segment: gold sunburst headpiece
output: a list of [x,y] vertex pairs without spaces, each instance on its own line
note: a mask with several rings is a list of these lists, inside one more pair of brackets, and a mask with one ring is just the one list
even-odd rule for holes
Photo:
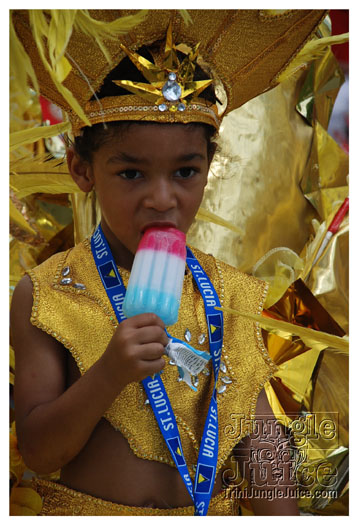
[[121,47],[137,68],[144,76],[148,83],[130,81],[131,80],[113,80],[115,84],[123,87],[129,91],[158,106],[158,110],[163,112],[168,110],[173,112],[178,111],[185,111],[187,106],[188,101],[193,100],[214,81],[213,79],[194,81],[194,73],[199,50],[200,42],[193,49],[191,48],[182,62],[179,59],[177,55],[177,46],[173,43],[172,30],[172,24],[170,21],[168,29],[163,58],[161,67],[151,62],[142,56],[130,50],[121,43]]
[[[279,83],[282,74],[314,35],[318,26],[326,14],[327,10],[290,9],[279,12],[256,9],[230,10],[188,10],[189,25],[178,10],[152,10],[142,12],[131,10],[13,10],[12,16],[11,40],[25,68],[18,68],[19,78],[29,77],[33,85],[44,96],[64,110],[71,124],[73,134],[78,135],[84,126],[120,120],[191,123],[200,122],[219,128],[222,119],[226,114]],[[143,82],[136,82],[121,75],[116,79],[112,74],[127,55],[144,76]],[[108,88],[108,79],[127,91],[96,96],[105,84]],[[216,96],[223,104],[217,103],[203,92],[209,85],[213,85]],[[196,64],[207,73],[207,80],[197,80],[194,75]],[[146,48],[154,60],[144,58],[139,51],[142,47]]]

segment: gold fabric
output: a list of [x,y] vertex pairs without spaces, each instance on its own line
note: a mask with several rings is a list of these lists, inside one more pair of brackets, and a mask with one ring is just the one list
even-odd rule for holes
[[[337,93],[345,78],[341,69],[337,67],[337,62],[331,50],[329,50],[320,60],[316,60],[311,63],[304,85],[298,99],[296,107],[300,114],[313,126],[316,121],[320,122],[324,129],[328,129],[328,124],[332,113],[333,107]],[[320,29],[325,25],[322,22]]]
[[[43,506],[40,515],[45,516],[139,516],[194,516],[194,507],[192,506],[164,509],[128,506],[111,502],[82,493],[50,481],[40,480],[33,480],[33,486],[43,499]],[[211,500],[208,510],[208,516],[221,516],[237,515],[237,502],[229,498],[225,497],[226,493],[221,492]]]
[[320,215],[325,218],[332,208],[332,204],[344,200],[348,191],[346,178],[348,171],[347,156],[329,136],[322,126],[326,125],[328,117],[323,115],[324,109],[328,111],[337,94],[343,75],[331,51],[325,55],[314,62],[312,85],[311,112],[320,118],[319,124],[310,127],[307,111],[302,119],[302,105],[296,109],[298,99],[302,100],[306,96],[311,70],[301,70],[270,91],[262,94],[226,116],[223,120],[218,141],[219,147],[212,162],[202,207],[215,213],[242,231],[242,235],[222,227],[197,220],[190,230],[187,241],[202,250],[209,249],[213,255],[249,274],[256,262],[273,248],[282,247],[288,248],[300,254],[312,233],[312,220]]
[[343,202],[348,195],[347,177],[349,169],[348,158],[347,154],[333,139],[319,122],[316,122],[313,129],[314,134],[311,155],[304,174],[301,184],[302,190],[306,197],[317,210],[322,219],[326,219],[337,202],[338,201]]
[[[291,429],[293,441],[296,447],[296,472],[297,486],[306,491],[298,500],[299,508],[304,511],[321,514],[323,510],[333,515],[349,513],[343,490],[348,478],[348,352],[338,351],[333,347],[320,351],[293,337],[291,341],[283,338],[276,334],[268,334],[266,342],[268,350],[278,367],[271,382],[265,385],[267,396],[276,418]],[[343,336],[344,332],[327,310],[322,305],[301,280],[297,280],[288,289],[282,298],[265,313],[295,324],[313,328],[317,331]]]
[[[76,19],[72,19],[73,29],[65,53],[51,67],[44,57],[48,45],[50,58],[53,54],[50,35],[42,57],[37,45],[44,45],[44,39],[38,39],[51,16],[48,12],[36,26],[37,17],[30,11],[19,10],[13,11],[12,18],[15,31],[32,63],[42,94],[63,109],[74,123],[74,129],[92,122],[91,112],[86,114],[86,105],[101,85],[107,75],[125,56],[123,45],[132,51],[159,41],[165,41],[168,27],[171,21],[173,32],[173,44],[183,44],[193,47],[200,42],[200,58],[210,70],[210,77],[222,83],[227,99],[225,114],[240,106],[249,100],[277,84],[279,75],[312,35],[325,15],[326,10],[287,10],[280,14],[273,14],[269,11],[248,9],[244,10],[188,10],[192,23],[186,24],[178,10],[149,10],[145,19],[126,33],[111,39],[103,26],[97,40],[87,33],[79,31]],[[112,22],[120,17],[139,13],[134,10],[90,10],[91,17],[104,22]],[[138,110],[141,114],[136,119],[149,114],[156,122],[159,111]],[[186,118],[185,111],[174,113],[176,122]],[[111,119],[111,113],[104,113],[101,120]],[[164,50],[158,51],[159,61],[164,59]],[[66,71],[59,71],[61,58]],[[196,120],[201,113],[197,112],[192,121]],[[78,115],[83,123],[76,122]],[[103,39],[104,46],[97,43]],[[116,121],[121,119],[119,111]],[[107,58],[102,50],[106,49]],[[102,109],[99,103],[97,111]]]
[[285,247],[299,253],[309,237],[311,220],[316,216],[314,210],[302,193],[300,182],[310,153],[312,129],[295,110],[295,103],[305,75],[301,71],[282,84],[247,103],[223,119],[218,142],[219,147],[212,162],[202,204],[203,208],[211,211],[235,225],[242,231],[242,235],[217,225],[196,220],[189,231],[188,242],[201,250],[209,250],[213,255],[245,272],[251,273],[253,265],[272,248]]
[[[82,374],[102,355],[116,328],[117,322],[94,263],[89,242],[86,240],[71,250],[55,255],[40,266],[29,272],[34,288],[34,300],[31,322],[54,337],[70,350]],[[243,425],[239,432],[233,430],[232,425],[240,416],[249,421],[254,414],[258,394],[277,367],[269,357],[261,339],[261,331],[252,321],[224,314],[224,341],[222,357],[227,369],[226,373],[220,372],[218,386],[222,386],[221,376],[228,376],[232,381],[222,394],[218,394],[219,436],[218,470],[222,465],[234,446],[250,429],[250,424]],[[146,396],[140,383],[131,383],[124,388],[105,415],[109,422],[124,435],[133,451],[138,457],[175,465],[162,437],[151,409],[145,402]],[[178,374],[176,367],[168,365],[164,368],[162,378],[175,413],[189,470],[193,475],[213,385],[213,377],[200,374],[198,392],[193,392],[186,384],[177,382]],[[242,311],[257,313],[262,310],[266,287],[265,283],[242,273],[194,249],[194,253],[206,271],[219,294],[223,306],[231,306]],[[191,344],[197,346],[198,337],[202,334],[208,335],[203,301],[190,273],[185,276],[178,322],[168,329],[173,336],[183,339],[185,330],[189,329],[192,335]],[[79,290],[70,285],[60,285],[62,268],[70,267],[70,276],[74,283],[83,283],[87,290]],[[128,282],[129,272],[120,269],[125,286]],[[200,348],[209,351],[207,336],[206,341]]]

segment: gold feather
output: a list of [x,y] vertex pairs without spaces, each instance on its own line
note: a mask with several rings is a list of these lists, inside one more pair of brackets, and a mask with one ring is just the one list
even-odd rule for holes
[[35,173],[33,174],[14,174],[10,176],[11,185],[15,192],[16,196],[20,199],[35,193],[46,193],[53,194],[72,193],[79,192],[80,190],[69,174],[51,174],[51,178],[47,173]]
[[10,198],[9,200],[10,221],[15,223],[23,230],[33,235],[36,235],[37,233],[29,224],[21,213],[16,207]]
[[60,81],[63,82],[71,69],[71,65],[64,56],[64,54],[71,36],[72,35],[73,25],[77,10],[64,10],[51,10],[51,14],[52,16],[49,24],[48,39],[49,55],[52,67]]
[[118,36],[126,33],[145,20],[148,13],[148,9],[142,9],[136,14],[118,18],[110,22],[105,22],[92,18],[87,10],[79,10],[77,11],[74,23],[75,28],[94,38],[98,36],[105,38],[114,39]]
[[[74,28],[94,38],[107,60],[111,62],[109,54],[102,41],[103,38],[116,38],[119,34],[123,34],[145,19],[148,10],[141,10],[135,15],[120,18],[108,23],[93,19],[86,10],[51,10],[45,14],[44,10],[29,10],[30,25],[39,55],[45,68],[49,74],[57,89],[72,109],[87,126],[91,125],[82,108],[71,92],[62,83],[72,69],[70,62],[65,55],[68,42]],[[21,49],[16,43],[17,39],[13,38],[15,50],[19,56]],[[44,47],[47,40],[49,61]],[[34,85],[38,91],[37,81]],[[31,78],[35,78],[31,70]]]
[[69,193],[74,193],[80,191],[78,187],[73,180],[68,171],[66,162],[58,159],[53,159],[49,154],[32,157],[26,156],[11,162],[10,171],[10,187],[15,193],[16,197],[20,199],[25,197],[34,193],[48,193],[52,194]]
[[57,89],[73,110],[81,119],[86,125],[90,126],[91,124],[80,105],[71,92],[61,83],[63,76],[62,68],[56,72],[56,71],[49,63],[46,57],[43,43],[44,43],[45,38],[48,38],[49,32],[49,25],[42,10],[29,10],[29,16],[30,24],[40,57],[45,68],[48,72]]
[[17,35],[14,29],[12,19],[12,15],[10,12],[10,67],[12,75],[16,80],[16,84],[24,95],[28,98],[28,90],[27,79],[30,78],[33,86],[36,91],[39,90],[36,76],[31,61]]
[[149,10],[140,10],[137,14],[119,18],[110,22],[105,22],[97,20],[91,17],[88,10],[78,10],[74,22],[74,27],[78,30],[94,39],[109,63],[111,63],[111,59],[109,54],[101,39],[114,39],[118,36],[126,33],[134,27],[144,21]]
[[9,358],[9,362],[10,366],[14,371],[15,369],[15,354],[13,349],[11,345],[8,346],[10,346],[9,349],[10,353]]
[[280,83],[284,81],[305,64],[322,57],[326,53],[328,46],[347,42],[349,39],[349,33],[344,33],[344,34],[326,37],[312,40],[307,43],[283,72],[277,77],[277,81]]
[[64,122],[55,125],[49,126],[40,126],[19,131],[14,132],[10,134],[10,152],[17,148],[21,146],[35,142],[41,139],[52,137],[71,130],[71,126],[70,122]]
[[191,16],[187,10],[185,9],[181,9],[180,11],[179,9],[180,15],[181,15],[183,19],[185,24],[188,25],[189,23],[193,23]]
[[239,228],[230,222],[223,219],[219,216],[201,207],[200,207],[196,215],[196,219],[214,223],[215,224],[225,227],[241,235],[243,235],[243,231]]
[[15,354],[14,350],[10,344],[9,351],[10,349],[9,356],[10,374],[10,384],[14,385],[15,379],[14,370],[15,372]]
[[21,157],[11,159],[10,166],[10,173],[14,171],[20,170],[22,172],[30,172],[38,170],[58,173],[68,173],[67,165],[65,158],[54,158],[52,154],[46,152],[38,155],[34,155],[26,149],[26,154]]

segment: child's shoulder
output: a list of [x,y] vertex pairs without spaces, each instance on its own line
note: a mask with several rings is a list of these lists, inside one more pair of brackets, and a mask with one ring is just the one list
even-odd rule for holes
[[42,280],[46,280],[46,278],[53,279],[55,276],[60,277],[61,274],[65,279],[66,268],[69,266],[76,266],[83,265],[90,254],[89,242],[87,238],[85,240],[76,245],[68,250],[56,253],[32,269],[26,272],[31,277],[41,278]]

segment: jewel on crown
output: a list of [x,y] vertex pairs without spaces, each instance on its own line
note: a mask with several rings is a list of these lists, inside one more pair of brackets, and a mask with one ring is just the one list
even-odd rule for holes
[[137,68],[143,75],[148,83],[125,80],[114,80],[113,82],[118,85],[139,96],[157,106],[159,111],[163,112],[168,110],[173,112],[177,111],[184,112],[187,106],[187,103],[196,97],[207,87],[213,82],[213,79],[194,81],[193,79],[196,62],[198,57],[199,43],[192,49],[190,48],[183,60],[180,61],[177,54],[177,47],[173,41],[171,22],[168,27],[165,45],[162,55],[161,67],[133,51],[130,50],[123,45],[121,47]]

